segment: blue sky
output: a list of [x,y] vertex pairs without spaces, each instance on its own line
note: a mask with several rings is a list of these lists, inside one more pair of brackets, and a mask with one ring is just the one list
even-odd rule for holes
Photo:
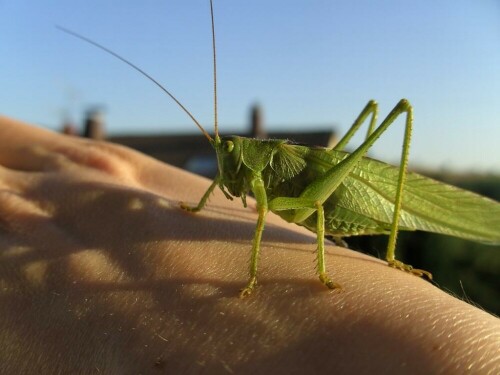
[[[379,101],[381,120],[403,96],[414,105],[414,132],[409,165],[431,168],[500,173],[500,3],[495,0],[469,1],[381,1],[215,0],[218,59],[219,116],[221,131],[227,133],[246,130],[249,105],[257,102],[263,105],[268,129],[297,131],[306,127],[327,129],[333,127],[340,133],[344,133],[370,98]],[[119,1],[85,0],[61,1],[0,0],[0,113],[57,130],[66,113],[79,122],[86,107],[97,105],[105,107],[108,132],[112,134],[154,132],[196,132],[197,128],[160,90],[121,62],[98,50],[55,29],[54,24],[60,24],[94,39],[134,62],[160,81],[179,98],[208,129],[212,127],[212,94],[210,18],[208,0]],[[396,164],[401,149],[403,122],[401,118],[375,147],[371,156]]]

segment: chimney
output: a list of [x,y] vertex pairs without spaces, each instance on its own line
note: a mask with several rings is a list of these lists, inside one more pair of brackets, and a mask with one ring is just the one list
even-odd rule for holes
[[93,139],[98,140],[103,140],[105,137],[105,133],[103,116],[101,111],[96,109],[87,110],[84,128],[84,137]]
[[260,105],[256,104],[251,107],[251,135],[253,138],[264,139],[268,138],[266,131],[264,129],[262,109]]

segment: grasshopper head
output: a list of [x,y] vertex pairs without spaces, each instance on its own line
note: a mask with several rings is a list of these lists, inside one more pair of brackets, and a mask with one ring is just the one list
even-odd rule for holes
[[213,144],[216,151],[220,181],[219,186],[220,184],[221,189],[225,186],[231,195],[239,197],[245,190],[245,183],[244,172],[241,167],[242,165],[242,152],[241,141],[238,136],[229,137],[216,138]]

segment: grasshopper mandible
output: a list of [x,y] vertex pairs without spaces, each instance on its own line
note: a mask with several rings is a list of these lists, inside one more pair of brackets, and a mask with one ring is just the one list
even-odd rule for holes
[[[333,149],[299,145],[283,140],[260,140],[236,136],[220,137],[218,131],[217,108],[217,75],[213,2],[210,0],[212,31],[214,90],[214,137],[210,136],[194,117],[172,94],[153,78],[138,67],[109,49],[89,39],[64,28],[60,29],[99,48],[121,60],[156,84],[181,107],[195,123],[214,148],[217,156],[218,172],[213,182],[195,207],[181,203],[182,208],[191,212],[198,212],[204,207],[215,188],[219,187],[228,199],[239,197],[246,208],[246,195],[251,192],[257,203],[258,218],[252,246],[248,284],[240,291],[240,297],[250,296],[257,284],[257,272],[261,240],[267,212],[272,211],[287,221],[304,227],[317,234],[317,271],[320,281],[330,289],[341,288],[327,275],[324,252],[324,236],[330,235],[339,242],[342,237],[361,235],[390,234],[385,258],[389,266],[420,276],[433,277],[428,271],[416,269],[395,259],[395,248],[398,230],[420,230],[444,234],[489,244],[500,244],[500,204],[493,200],[431,179],[415,173],[407,172],[409,150],[413,121],[413,110],[408,100],[402,99],[382,122],[376,127],[378,107],[374,100],[368,103],[345,135]],[[405,116],[405,131],[400,166],[395,167],[367,157],[367,153],[374,143],[394,122],[401,115]],[[352,137],[369,118],[369,126],[365,141],[351,154],[343,150]]]

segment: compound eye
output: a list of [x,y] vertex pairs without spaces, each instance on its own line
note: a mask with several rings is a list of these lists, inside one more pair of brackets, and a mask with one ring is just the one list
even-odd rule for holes
[[224,150],[228,152],[232,152],[232,151],[234,148],[234,143],[231,141],[226,141],[224,144]]

